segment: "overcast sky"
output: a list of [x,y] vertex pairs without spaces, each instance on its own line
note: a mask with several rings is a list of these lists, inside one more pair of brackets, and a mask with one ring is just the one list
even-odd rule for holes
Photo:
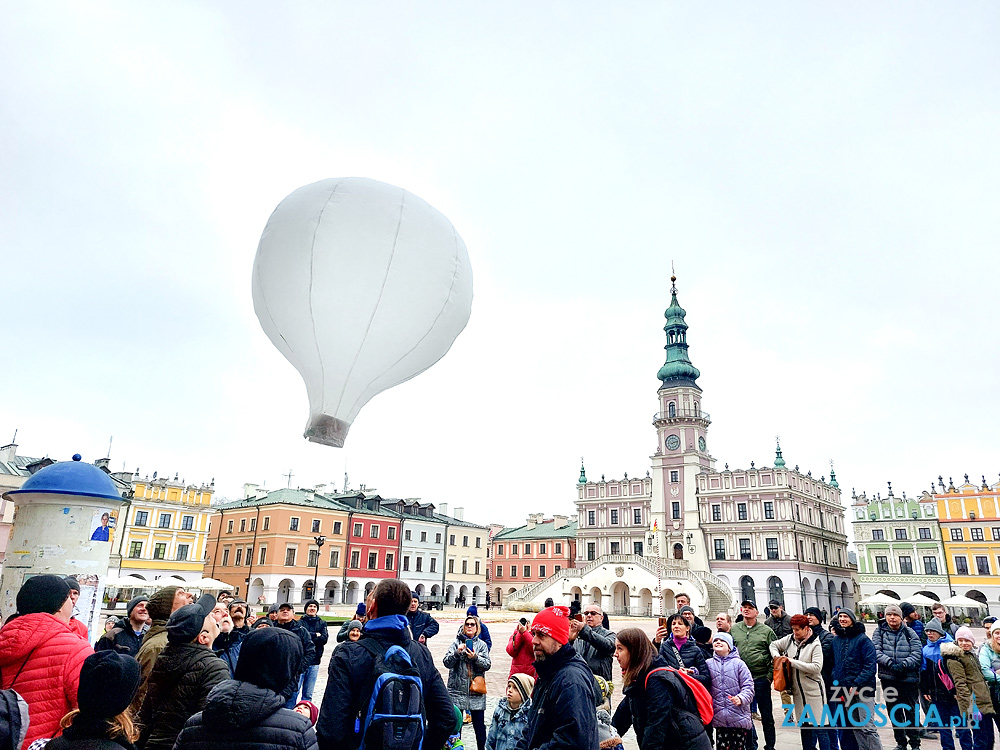
[[[711,426],[708,444],[720,468],[772,462],[778,433],[789,465],[827,476],[832,458],[843,490],[917,494],[939,475],[998,481],[998,185],[1000,174],[997,4],[765,4],[449,3],[3,3],[0,20],[0,303],[5,331],[0,379],[0,442],[17,433],[20,454],[92,460],[111,449],[112,467],[215,483],[220,496],[238,497],[244,482],[297,485],[362,483],[383,493],[464,507],[467,520],[518,525],[528,512],[572,513],[581,455],[590,478],[644,475],[655,447],[654,414],[672,258]],[[398,185],[424,198],[449,218],[467,243],[476,285],[471,322],[445,358],[424,374],[373,399],[358,416],[342,451],[303,440],[308,407],[301,379],[261,332],[252,308],[250,275],[259,234],[276,203],[300,185],[337,176],[366,176]]]

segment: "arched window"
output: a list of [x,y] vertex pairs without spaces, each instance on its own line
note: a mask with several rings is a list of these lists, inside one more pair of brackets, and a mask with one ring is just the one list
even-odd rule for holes
[[673,546],[673,555],[674,559],[679,559],[677,560],[683,559],[683,544],[678,543]]
[[753,578],[749,576],[744,576],[740,578],[741,601],[749,600],[752,601],[756,601],[755,586]]
[[784,604],[783,591],[783,585],[781,579],[776,576],[772,576],[768,580],[769,599],[778,601]]
[[672,418],[676,416],[676,406],[674,402],[670,402],[668,405],[668,417]]
[[696,401],[694,403],[694,415],[699,417],[700,413],[700,403]]

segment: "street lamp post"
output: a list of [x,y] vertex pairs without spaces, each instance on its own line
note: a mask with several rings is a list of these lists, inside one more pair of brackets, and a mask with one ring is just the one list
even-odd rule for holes
[[314,574],[313,593],[313,598],[317,598],[318,580],[318,568],[322,547],[326,541],[323,535],[313,538],[318,548]]

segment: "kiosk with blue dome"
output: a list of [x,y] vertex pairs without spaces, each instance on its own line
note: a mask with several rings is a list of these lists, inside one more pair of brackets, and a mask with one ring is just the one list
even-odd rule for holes
[[14,612],[17,592],[26,579],[41,574],[73,575],[80,583],[79,618],[95,634],[111,550],[111,522],[122,502],[115,483],[108,474],[96,466],[83,462],[78,453],[70,461],[58,462],[43,468],[27,479],[19,489],[7,492],[3,497],[15,503],[15,518],[0,581],[0,615],[5,618]]

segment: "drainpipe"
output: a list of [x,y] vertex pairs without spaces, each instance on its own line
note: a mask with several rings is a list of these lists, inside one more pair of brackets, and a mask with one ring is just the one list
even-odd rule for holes
[[345,558],[343,562],[343,569],[342,604],[347,604],[347,599],[348,573],[348,568],[350,560],[350,542],[352,535],[352,523],[353,511],[349,510],[347,520],[347,525],[345,537]]
[[404,531],[404,526],[405,520],[401,518],[400,521],[400,525],[398,530],[397,549],[395,565],[395,576],[398,580],[400,578],[401,564],[401,559],[402,543]]
[[446,601],[447,593],[446,595],[447,585],[446,585],[447,569],[448,529],[448,525],[446,522],[443,537],[443,547],[442,570],[442,589],[441,594],[443,599],[442,608],[442,612]]
[[260,507],[258,504],[256,520],[254,526],[254,534],[252,542],[251,558],[249,562],[249,569],[247,574],[246,583],[247,584],[245,596],[248,601],[248,606],[252,604],[249,601],[249,592],[250,582],[252,579],[253,557],[257,552],[257,543],[256,545],[258,531],[259,529]]

